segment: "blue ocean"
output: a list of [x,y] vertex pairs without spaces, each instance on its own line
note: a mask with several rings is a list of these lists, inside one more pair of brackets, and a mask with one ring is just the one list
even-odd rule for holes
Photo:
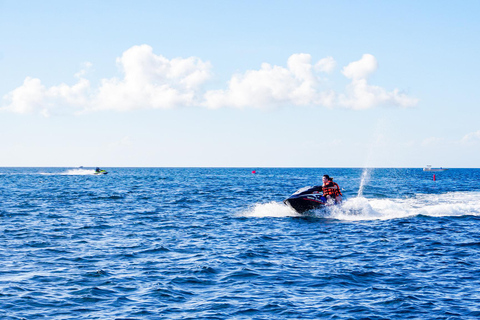
[[[0,319],[479,319],[480,313],[480,169],[455,169],[433,173],[418,169],[352,168],[106,168],[108,175],[94,175],[91,168],[0,168]],[[343,204],[300,215],[283,204],[283,200],[302,187],[321,184],[322,174],[328,174],[339,184],[345,197]]]

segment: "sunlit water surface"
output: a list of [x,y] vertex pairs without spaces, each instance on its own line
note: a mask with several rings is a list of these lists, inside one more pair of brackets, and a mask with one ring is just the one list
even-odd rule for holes
[[[185,168],[107,168],[109,175],[95,176],[92,169],[50,168],[0,168],[0,319],[363,319],[474,319],[480,316],[480,169],[453,169],[433,175],[420,169],[363,169]],[[322,174],[329,174],[342,188],[347,200],[340,206],[299,216],[281,202],[299,188],[320,183]]]

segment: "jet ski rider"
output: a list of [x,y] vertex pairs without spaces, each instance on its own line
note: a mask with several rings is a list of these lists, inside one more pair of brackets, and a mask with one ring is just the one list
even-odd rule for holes
[[333,178],[331,178],[327,175],[323,175],[322,179],[323,183],[322,187],[323,193],[328,202],[334,200],[337,204],[342,202],[342,193],[341,193],[339,185],[337,183],[333,182]]

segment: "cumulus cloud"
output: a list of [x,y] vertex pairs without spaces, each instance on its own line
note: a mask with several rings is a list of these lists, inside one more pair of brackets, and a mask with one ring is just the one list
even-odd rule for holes
[[478,131],[466,134],[461,140],[460,139],[461,144],[473,144],[480,143],[480,130],[478,130]]
[[390,92],[379,86],[369,85],[367,81],[368,76],[377,70],[378,66],[377,60],[373,55],[365,54],[360,60],[352,62],[342,69],[342,74],[352,81],[345,87],[345,93],[337,93],[322,87],[319,77],[312,71],[331,72],[337,63],[330,57],[322,59],[312,66],[310,54],[294,54],[288,59],[287,68],[264,63],[260,70],[250,70],[242,74],[234,75],[230,81],[226,90],[214,90],[207,92],[205,96],[206,100],[205,105],[212,108],[218,108],[226,106],[239,107],[268,107],[288,104],[297,106],[308,105],[331,107],[341,107],[359,110],[371,108],[383,105],[390,105],[402,107],[410,107],[418,104],[418,99],[410,97],[396,89]]
[[73,76],[75,76],[75,78],[79,78],[79,79],[83,77],[92,70],[93,64],[89,62],[84,62],[83,65],[82,69],[77,73]]
[[382,105],[392,105],[402,107],[410,107],[414,106],[418,103],[418,99],[410,97],[396,89],[389,92],[381,87],[368,84],[367,80],[368,76],[376,71],[378,67],[377,59],[372,54],[364,54],[360,60],[352,62],[342,69],[342,74],[353,81],[346,87],[345,94],[341,94],[339,98],[339,104],[345,107],[358,110],[366,109]]
[[91,63],[85,63],[81,71],[75,74],[77,82],[70,86],[64,83],[50,87],[44,86],[40,79],[27,77],[22,85],[4,96],[2,110],[19,113],[38,113],[46,116],[63,112],[77,113],[105,110],[128,111],[138,109],[161,109],[190,106],[201,106],[213,109],[225,107],[244,108],[273,108],[281,106],[307,106],[340,107],[360,110],[383,105],[406,107],[415,105],[419,100],[410,97],[396,89],[389,91],[382,87],[368,84],[367,79],[379,67],[374,55],[364,54],[360,60],[349,63],[340,71],[350,82],[343,92],[337,92],[325,87],[324,77],[335,69],[336,63],[332,56],[313,62],[310,54],[302,53],[294,54],[289,57],[285,66],[281,66],[264,63],[257,69],[249,70],[232,75],[225,88],[205,91],[204,86],[212,76],[212,68],[211,64],[196,57],[169,59],[161,55],[156,55],[151,47],[147,45],[129,47],[116,61],[122,76],[101,79],[98,87],[93,88],[86,77],[93,68]]
[[85,79],[80,79],[75,85],[71,86],[64,84],[47,88],[42,84],[40,79],[27,77],[24,81],[23,85],[15,89],[3,98],[10,103],[2,109],[4,110],[22,114],[38,113],[47,117],[54,113],[62,107],[65,106],[77,108],[82,108],[88,104],[88,91],[90,87],[89,81]]
[[343,68],[342,72],[347,78],[355,80],[365,79],[372,73],[376,71],[378,67],[378,64],[376,59],[373,55],[369,54],[364,54],[360,60],[352,62]]
[[346,88],[346,93],[339,96],[339,104],[345,107],[358,110],[367,109],[381,105],[390,105],[402,107],[410,107],[414,106],[418,103],[418,99],[410,97],[396,89],[388,93],[384,88],[377,86],[369,85],[366,79],[354,79]]
[[318,61],[315,65],[315,69],[317,72],[321,72],[330,73],[333,71],[336,66],[336,62],[333,57],[327,57]]
[[403,107],[409,107],[414,106],[418,103],[418,99],[409,97],[405,94],[396,89],[390,92],[381,87],[368,84],[367,79],[369,75],[376,71],[378,67],[378,63],[375,57],[369,54],[364,54],[360,60],[352,62],[342,69],[342,74],[353,81],[346,87],[346,93],[339,96],[339,104],[345,107],[359,110],[371,108],[380,105],[391,105]]
[[146,45],[132,47],[123,53],[122,57],[118,58],[117,62],[124,75],[123,79],[114,78],[102,80],[98,93],[92,105],[93,110],[105,109],[122,110],[128,110],[144,108],[169,108],[193,105],[195,101],[201,86],[211,75],[211,66],[209,62],[205,62],[197,57],[168,59],[160,55],[155,55],[151,47]]
[[322,105],[330,104],[330,93],[325,93],[317,91],[317,79],[312,71],[311,56],[308,54],[294,54],[287,60],[287,67],[273,66],[267,63],[262,64],[260,70],[249,70],[242,74],[236,74],[230,79],[227,90],[213,90],[206,92],[204,105],[210,108],[218,108],[227,106],[236,107],[256,107],[260,108],[277,106],[289,104],[298,105]]

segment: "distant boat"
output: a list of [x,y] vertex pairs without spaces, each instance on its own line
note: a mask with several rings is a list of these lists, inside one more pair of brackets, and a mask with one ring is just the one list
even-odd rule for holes
[[449,170],[446,168],[441,168],[443,167],[437,168],[432,168],[431,165],[427,165],[424,169],[423,167],[423,171],[435,172],[439,172]]

